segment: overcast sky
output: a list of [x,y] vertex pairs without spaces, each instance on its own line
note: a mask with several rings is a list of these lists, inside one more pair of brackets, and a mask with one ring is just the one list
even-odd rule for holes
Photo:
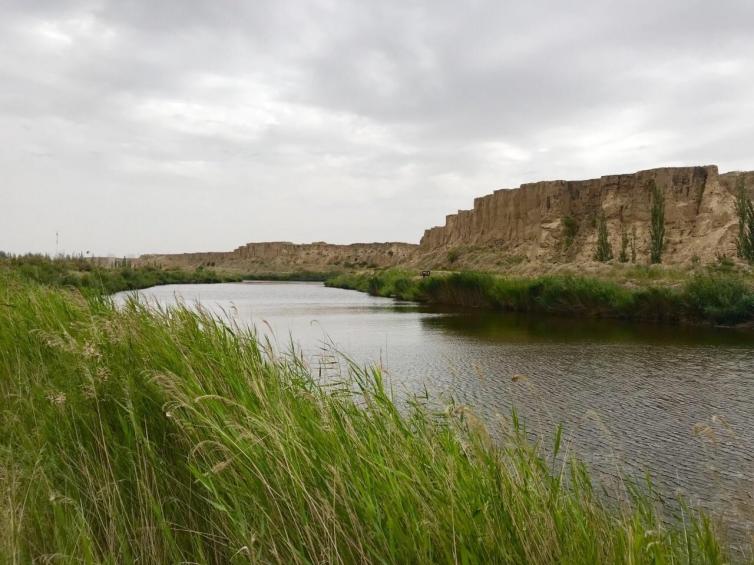
[[445,214],[472,206],[473,197],[534,180],[585,178],[668,165],[718,164],[722,170],[754,169],[754,4],[752,0],[593,1],[404,1],[170,0],[0,0],[0,250],[55,252],[55,233],[60,232],[60,250],[114,255],[232,249],[248,241],[418,241],[424,229],[444,222]]

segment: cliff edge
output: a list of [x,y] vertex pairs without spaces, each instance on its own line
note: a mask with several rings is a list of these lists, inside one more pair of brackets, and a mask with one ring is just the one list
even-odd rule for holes
[[414,256],[418,246],[414,244],[396,242],[378,243],[358,243],[347,245],[339,245],[322,242],[299,244],[288,242],[260,242],[246,244],[228,252],[217,252],[143,255],[137,260],[137,264],[146,265],[150,264],[168,268],[184,268],[210,267],[247,274],[294,272],[325,272],[358,269],[393,267],[407,262]]
[[649,263],[651,212],[654,186],[663,194],[665,239],[662,263],[712,262],[721,257],[735,258],[738,227],[736,196],[741,182],[750,198],[754,192],[754,172],[719,173],[716,165],[705,166],[661,168],[578,181],[555,180],[523,184],[519,188],[503,189],[475,199],[473,208],[448,215],[444,225],[426,229],[419,245],[397,242],[336,245],[319,242],[308,244],[281,242],[248,243],[230,252],[142,255],[137,263],[183,268],[212,267],[247,273],[306,271],[330,271],[405,266],[420,268],[504,270],[521,263],[542,271],[559,264],[579,265],[593,262],[598,238],[598,223],[604,218],[609,242],[616,262],[625,244],[629,262]]
[[474,208],[446,216],[445,225],[425,230],[415,259],[437,266],[446,265],[449,261],[468,264],[493,261],[488,269],[506,263],[583,263],[593,261],[597,243],[598,221],[604,213],[609,241],[617,260],[625,237],[637,263],[647,263],[649,259],[652,187],[656,186],[665,197],[665,242],[662,263],[675,264],[698,260],[703,262],[712,261],[720,256],[735,257],[738,222],[735,205],[738,183],[741,178],[750,196],[754,189],[754,172],[733,172],[719,175],[717,166],[662,168],[579,181],[557,180],[523,184],[518,189],[502,189],[474,200]]

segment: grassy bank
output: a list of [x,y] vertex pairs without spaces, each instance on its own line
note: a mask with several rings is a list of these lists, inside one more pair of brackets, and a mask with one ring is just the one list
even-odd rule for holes
[[244,280],[265,281],[294,282],[325,282],[343,274],[339,271],[305,271],[277,272],[265,272],[253,273],[243,276]]
[[713,272],[693,274],[675,286],[652,285],[628,286],[598,278],[567,275],[555,275],[532,277],[507,277],[469,272],[448,274],[421,278],[410,272],[392,270],[380,272],[341,275],[326,281],[329,286],[358,290],[375,295],[440,304],[495,309],[504,311],[529,312],[586,317],[616,318],[647,321],[679,323],[706,323],[730,325],[754,322],[754,290],[748,281],[734,274]]
[[477,420],[460,406],[435,414],[417,402],[408,412],[399,412],[384,389],[379,372],[352,369],[349,382],[322,387],[298,358],[270,353],[251,334],[181,308],[159,314],[133,302],[118,310],[108,299],[35,283],[15,273],[0,271],[0,562],[121,562],[430,563],[722,563],[729,560],[706,518],[686,513],[683,523],[663,514],[662,506],[638,495],[604,508],[579,462],[555,464],[530,443],[514,419],[504,442],[494,444]]
[[67,257],[54,259],[43,255],[25,255],[13,257],[0,257],[0,270],[10,271],[27,280],[50,285],[72,287],[108,294],[121,291],[145,288],[158,285],[175,284],[233,282],[243,280],[241,275],[219,273],[209,269],[201,268],[191,271],[176,269],[165,269],[149,266],[133,267],[129,260],[117,260],[107,266],[93,259]]
[[112,264],[106,265],[94,259],[70,257],[52,258],[42,255],[4,256],[0,253],[0,270],[9,270],[30,281],[52,285],[72,287],[99,293],[111,294],[119,291],[141,289],[159,285],[178,284],[200,284],[230,282],[239,282],[245,280],[278,281],[324,281],[335,277],[339,273],[303,271],[254,273],[249,274],[222,272],[202,267],[193,270],[160,268],[156,266],[133,266],[130,260],[114,260]]

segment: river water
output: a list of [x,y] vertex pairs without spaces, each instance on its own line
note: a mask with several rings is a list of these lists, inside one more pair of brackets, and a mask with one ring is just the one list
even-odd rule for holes
[[253,325],[286,353],[294,342],[316,371],[333,374],[336,349],[358,363],[381,365],[397,395],[429,392],[434,399],[451,398],[467,405],[485,421],[493,434],[508,424],[513,406],[538,438],[550,437],[556,425],[562,422],[569,449],[578,454],[604,484],[625,477],[636,480],[649,473],[658,492],[665,497],[683,496],[689,503],[706,508],[731,528],[734,537],[751,538],[754,527],[754,332],[706,328],[665,327],[606,321],[590,321],[436,309],[345,290],[327,288],[318,283],[257,283],[165,286],[139,291],[144,298],[163,305],[196,304],[244,325]]

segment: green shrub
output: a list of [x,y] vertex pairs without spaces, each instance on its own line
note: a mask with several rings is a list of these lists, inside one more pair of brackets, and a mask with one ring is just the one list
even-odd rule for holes
[[383,279],[379,276],[373,276],[368,279],[367,292],[372,295],[377,296],[381,295],[383,291],[384,283]]
[[624,225],[621,225],[621,240],[620,247],[619,262],[624,263],[628,262],[629,258],[628,253],[629,239],[628,234],[626,230]]
[[602,262],[606,262],[613,259],[613,251],[608,239],[607,220],[603,211],[598,218],[597,227],[597,242],[594,256],[595,260]]
[[744,177],[742,174],[737,181],[736,202],[736,211],[738,219],[737,254],[741,258],[749,262],[754,262],[754,205],[749,198],[745,188]]
[[630,242],[631,254],[631,263],[636,263],[636,229],[635,225],[632,225]]
[[624,317],[628,319],[645,320],[669,323],[675,323],[689,318],[682,298],[679,293],[671,288],[658,286],[650,286],[633,290],[624,306]]
[[754,315],[754,293],[748,285],[738,278],[731,276],[709,275],[697,275],[686,284],[684,290],[685,301],[690,311],[700,318],[707,319],[719,324],[731,325],[751,320]]
[[568,250],[571,246],[578,232],[578,224],[574,218],[570,214],[562,218],[563,232],[563,246],[564,250]]
[[735,264],[732,259],[728,257],[726,253],[716,253],[715,259],[715,263],[712,268],[716,271],[721,272],[731,272],[735,270]]
[[490,275],[472,272],[454,273],[444,277],[432,277],[419,281],[419,294],[425,301],[471,307],[493,306],[495,304],[490,299],[490,292],[494,285],[495,279]]
[[664,192],[659,188],[653,179],[650,186],[651,204],[650,243],[650,263],[655,264],[661,262],[665,243],[665,199]]

